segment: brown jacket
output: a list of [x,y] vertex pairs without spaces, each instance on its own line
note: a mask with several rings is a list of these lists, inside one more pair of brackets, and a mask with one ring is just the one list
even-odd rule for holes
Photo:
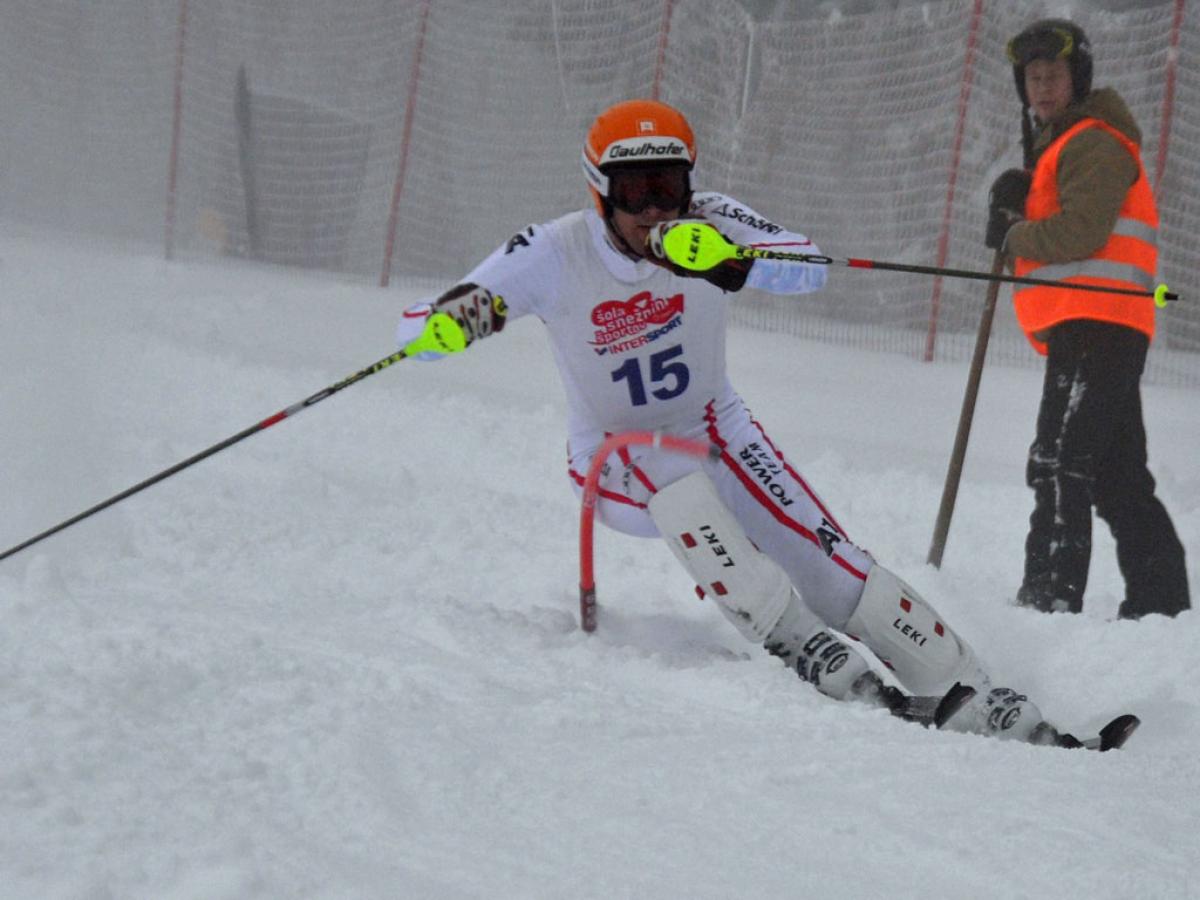
[[[1019,222],[1010,229],[1006,237],[1005,249],[1008,254],[1050,263],[1086,259],[1104,245],[1113,229],[1126,194],[1138,176],[1138,164],[1113,136],[1093,127],[1073,137],[1060,153],[1057,181],[1061,212],[1035,222]],[[1035,137],[1034,148],[1038,156],[1056,138],[1084,118],[1096,118],[1110,124],[1140,145],[1141,133],[1125,103],[1117,92],[1110,88],[1100,88],[1068,107],[1062,116],[1042,127]]]

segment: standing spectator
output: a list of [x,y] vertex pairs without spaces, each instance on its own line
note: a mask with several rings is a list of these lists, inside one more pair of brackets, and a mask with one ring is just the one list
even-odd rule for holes
[[[1081,612],[1091,552],[1092,507],[1111,527],[1126,591],[1118,616],[1133,619],[1153,612],[1172,616],[1190,607],[1183,549],[1149,472],[1139,383],[1156,322],[1153,299],[1034,285],[1013,292],[1017,318],[1033,347],[1046,358],[1044,387],[1026,477],[1035,495],[1018,604],[1042,611]],[[1025,169],[1005,171],[992,187],[986,243],[1014,258],[1016,275],[1120,288],[1153,290],[1156,274],[1158,213],[1140,156],[1141,133],[1122,98],[1111,88],[1092,89],[1093,60],[1086,34],[1073,22],[1050,18],[1030,25],[1007,44],[1021,102]]]

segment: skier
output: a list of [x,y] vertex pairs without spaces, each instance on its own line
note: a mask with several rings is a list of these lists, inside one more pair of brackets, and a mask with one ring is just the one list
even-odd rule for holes
[[978,690],[946,723],[952,729],[1030,739],[1042,718],[1023,694],[992,686],[974,651],[919,594],[849,539],[836,519],[743,404],[726,376],[725,335],[729,296],[746,286],[781,294],[803,294],[823,287],[827,269],[819,265],[731,260],[701,274],[673,266],[663,250],[663,236],[684,217],[704,219],[733,241],[763,248],[818,253],[809,238],[778,226],[730,196],[693,190],[690,177],[697,157],[692,130],[682,113],[660,101],[634,100],[617,104],[598,115],[587,135],[581,162],[595,206],[519,231],[440,297],[406,309],[396,333],[401,347],[418,337],[432,312],[446,312],[460,323],[469,344],[500,332],[510,319],[534,314],[547,329],[568,399],[570,476],[578,493],[592,457],[608,433],[651,428],[716,444],[722,452],[716,462],[668,454],[649,447],[625,452],[604,471],[597,511],[601,523],[632,536],[663,537],[696,584],[710,586],[709,597],[742,634],[780,658],[820,691],[836,699],[860,698],[898,709],[900,692],[880,681],[861,650],[864,644],[914,697],[940,698],[960,682]]

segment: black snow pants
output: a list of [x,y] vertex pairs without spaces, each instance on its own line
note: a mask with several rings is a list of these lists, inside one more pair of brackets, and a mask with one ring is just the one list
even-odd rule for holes
[[1183,548],[1169,516],[1155,494],[1155,481],[1149,472],[1139,384],[1149,344],[1145,335],[1131,328],[1096,321],[1082,320],[1059,323],[1050,334],[1042,398],[1027,467],[1027,482],[1036,496],[1026,544],[1025,572],[1017,603],[1046,611],[1081,612],[1091,552],[1092,506],[1111,529],[1126,590],[1118,615],[1133,619],[1153,612],[1172,616],[1190,607]]

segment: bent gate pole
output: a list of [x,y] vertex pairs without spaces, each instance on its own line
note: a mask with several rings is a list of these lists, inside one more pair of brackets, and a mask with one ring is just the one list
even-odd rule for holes
[[[989,284],[984,307],[980,322],[957,430],[927,562],[931,563],[935,568],[940,568],[955,504],[972,423],[973,415],[1000,285],[1000,280],[993,280]],[[1004,265],[1004,254],[999,250],[995,253],[991,274],[995,276],[1000,274]]]
[[596,630],[597,616],[596,586],[594,575],[594,528],[595,510],[600,492],[599,482],[608,458],[612,453],[631,446],[648,445],[664,451],[716,460],[720,457],[720,450],[717,446],[700,441],[665,434],[660,431],[630,431],[611,435],[603,442],[592,457],[582,488],[579,536],[580,558],[580,624],[583,631],[590,633]]

